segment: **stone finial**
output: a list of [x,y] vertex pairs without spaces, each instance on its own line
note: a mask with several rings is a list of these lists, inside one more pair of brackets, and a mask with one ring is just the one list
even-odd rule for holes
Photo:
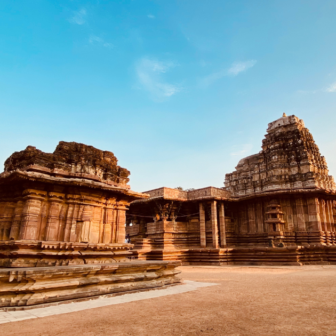
[[287,117],[286,112],[285,114],[284,112],[282,117]]

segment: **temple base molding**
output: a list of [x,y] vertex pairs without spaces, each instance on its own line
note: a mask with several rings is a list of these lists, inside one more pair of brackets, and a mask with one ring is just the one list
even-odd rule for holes
[[204,248],[174,249],[142,249],[135,252],[139,260],[180,260],[183,265],[216,265],[220,266],[231,265],[253,265],[286,266],[319,265],[336,265],[336,246],[326,246],[321,244],[315,245],[308,245],[302,246],[274,247],[241,247],[221,248],[217,249],[213,248]]
[[180,272],[176,269],[181,263],[177,261],[133,261],[126,263],[117,263],[93,265],[19,268],[0,268],[0,309],[5,310],[11,307],[17,307],[37,305],[61,301],[72,300],[83,298],[87,298],[114,293],[124,293],[136,290],[142,290],[179,283],[180,279],[177,276]]
[[19,240],[15,241],[6,241],[0,242],[0,267],[34,267],[57,266],[96,264],[119,262],[127,262],[132,255],[131,248],[133,244],[120,244],[116,243],[110,244],[98,244],[70,242],[40,241]]

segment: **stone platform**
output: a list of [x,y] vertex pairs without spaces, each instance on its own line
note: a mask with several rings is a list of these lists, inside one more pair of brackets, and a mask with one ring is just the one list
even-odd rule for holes
[[319,244],[315,245],[278,247],[233,247],[216,249],[214,248],[199,248],[177,249],[159,249],[145,250],[147,249],[133,251],[139,260],[164,260],[175,261],[180,260],[183,265],[270,265],[283,266],[320,265],[328,264],[332,265],[336,265],[336,246],[326,246]]
[[180,279],[177,276],[180,272],[175,269],[181,264],[179,261],[132,261],[127,262],[69,266],[38,267],[22,268],[0,268],[0,309],[5,309],[9,307],[38,305],[53,302],[92,297],[107,294],[124,292],[154,288],[179,283]]

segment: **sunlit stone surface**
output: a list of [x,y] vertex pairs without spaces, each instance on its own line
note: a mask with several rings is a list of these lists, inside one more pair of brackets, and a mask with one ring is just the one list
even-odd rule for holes
[[137,289],[148,288],[170,284],[179,281],[175,276],[178,272],[174,269],[179,263],[138,262],[132,260],[132,245],[125,243],[125,229],[126,211],[131,201],[148,197],[147,195],[131,191],[128,182],[129,171],[118,166],[116,157],[110,152],[99,150],[91,146],[75,143],[60,142],[53,154],[45,153],[29,145],[24,151],[14,153],[5,163],[5,170],[0,177],[0,307],[35,304]]
[[287,264],[336,263],[336,238],[335,231],[336,190],[333,177],[329,175],[326,161],[320,152],[304,122],[295,116],[284,116],[269,124],[265,138],[262,142],[262,150],[257,154],[241,159],[234,172],[226,175],[224,188],[209,187],[195,190],[183,190],[164,188],[148,191],[149,199],[136,200],[132,202],[127,217],[127,231],[131,236],[140,259],[180,260],[185,264]]

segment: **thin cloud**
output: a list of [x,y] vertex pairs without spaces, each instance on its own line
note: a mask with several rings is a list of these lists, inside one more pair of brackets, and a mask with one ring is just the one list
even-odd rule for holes
[[92,44],[98,44],[108,48],[113,48],[113,44],[107,42],[103,39],[97,36],[93,35],[92,34],[89,38],[89,43]]
[[226,69],[223,69],[219,71],[211,74],[205,77],[201,80],[201,86],[206,87],[207,87],[212,84],[216,81],[226,76],[227,76],[228,72]]
[[147,17],[151,19],[155,19],[155,16],[151,14],[148,14]]
[[329,93],[335,93],[336,91],[336,82],[333,83],[328,86],[329,87],[313,90],[297,90],[297,93],[300,94],[313,94],[326,92]]
[[166,82],[162,79],[162,75],[167,72],[176,65],[172,62],[163,62],[147,58],[143,58],[136,64],[136,73],[138,80],[142,87],[144,89],[148,92],[152,98],[157,101],[161,101],[166,99],[174,95],[180,91],[180,88],[176,85],[171,84]]
[[85,8],[83,8],[81,9],[73,12],[73,16],[69,19],[69,22],[80,25],[83,25],[86,21],[86,17],[87,13]]
[[228,70],[228,74],[231,75],[236,76],[242,72],[243,72],[253,67],[256,63],[256,61],[254,60],[250,60],[246,62],[239,62],[233,63],[231,67]]
[[329,86],[326,90],[327,92],[331,93],[336,92],[336,82],[335,82]]
[[252,67],[258,62],[254,60],[248,60],[250,61],[243,62],[239,62],[233,63],[229,69],[222,69],[207,76],[202,79],[200,83],[202,87],[207,87],[215,82],[220,79],[226,76],[236,76]]

